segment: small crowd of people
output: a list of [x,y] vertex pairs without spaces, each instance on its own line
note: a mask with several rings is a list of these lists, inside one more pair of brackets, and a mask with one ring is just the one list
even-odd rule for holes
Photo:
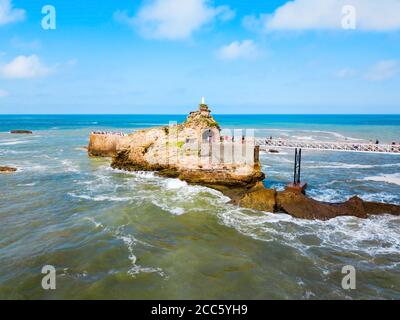
[[94,134],[109,135],[125,136],[127,136],[127,134],[119,132],[115,132],[103,131],[95,131],[91,133]]
[[[235,136],[223,136],[223,137],[221,136],[220,138],[221,142],[235,142]],[[246,137],[244,136],[242,136],[240,140],[241,140],[242,144],[243,143],[246,141]]]

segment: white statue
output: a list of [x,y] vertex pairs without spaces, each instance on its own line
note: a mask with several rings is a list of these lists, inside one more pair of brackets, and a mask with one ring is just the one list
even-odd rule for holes
[[205,97],[202,97],[201,102],[202,105],[205,105]]

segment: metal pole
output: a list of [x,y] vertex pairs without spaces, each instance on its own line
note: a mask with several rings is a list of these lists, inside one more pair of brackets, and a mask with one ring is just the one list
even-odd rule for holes
[[302,150],[300,147],[299,151],[298,164],[298,168],[297,183],[299,183],[300,185],[301,179],[300,177],[301,173],[301,154]]
[[294,169],[294,178],[293,183],[296,184],[297,177],[296,179],[297,171],[297,148],[295,148],[295,154]]

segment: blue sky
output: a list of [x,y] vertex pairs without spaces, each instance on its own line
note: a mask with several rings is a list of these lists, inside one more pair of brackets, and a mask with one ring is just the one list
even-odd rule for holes
[[[0,113],[162,113],[169,114],[186,113],[195,107],[204,95],[214,113],[400,113],[400,0],[296,0],[292,1],[280,0],[128,0],[78,1],[0,0]],[[45,4],[52,4],[56,10],[56,30],[44,30],[40,24],[44,15],[40,12]],[[347,11],[342,13],[343,5],[351,5],[355,13],[355,29],[343,29],[343,18],[354,17]]]

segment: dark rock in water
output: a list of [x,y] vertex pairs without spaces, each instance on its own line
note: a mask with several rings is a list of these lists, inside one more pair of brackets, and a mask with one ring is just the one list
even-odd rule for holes
[[268,152],[271,153],[279,153],[279,151],[275,149],[269,149]]
[[245,208],[249,208],[262,211],[271,212],[276,212],[276,199],[277,193],[275,189],[266,189],[261,182],[256,185],[256,187],[252,188],[250,192],[244,192],[241,197],[230,196],[233,200],[231,202]]
[[358,197],[354,197],[343,203],[331,203],[321,202],[314,199],[310,198],[299,192],[286,191],[278,192],[273,189],[267,189],[258,184],[257,186],[244,193],[232,201],[234,203],[246,208],[270,212],[280,212],[289,214],[296,218],[326,220],[341,216],[353,216],[361,218],[366,218],[370,215],[380,215],[385,214],[400,215],[400,206],[392,204],[369,202],[364,201]]
[[4,166],[0,166],[0,173],[11,173],[17,171],[17,169],[13,167]]
[[33,132],[29,130],[13,130],[9,132],[12,134],[32,134]]
[[297,218],[326,220],[340,216],[355,216],[361,218],[366,218],[367,214],[363,207],[363,201],[358,198],[353,198],[343,203],[331,204],[322,202],[309,198],[301,193],[284,191],[285,192],[279,192],[277,198],[277,206],[278,210],[289,214]]

